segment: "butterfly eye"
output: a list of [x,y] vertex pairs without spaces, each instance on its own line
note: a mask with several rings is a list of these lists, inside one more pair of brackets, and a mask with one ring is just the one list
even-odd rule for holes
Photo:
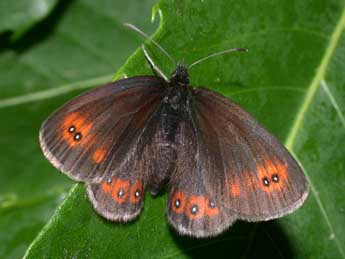
[[277,174],[273,174],[275,175],[272,175],[272,181],[277,183],[278,181],[279,183],[279,178]]
[[267,186],[268,187],[270,183],[268,179],[265,177],[264,176],[263,181],[264,186]]

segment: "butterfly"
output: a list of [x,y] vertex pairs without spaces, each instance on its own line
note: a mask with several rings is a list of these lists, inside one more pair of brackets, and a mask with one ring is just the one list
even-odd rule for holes
[[250,115],[231,100],[211,90],[202,87],[194,88],[190,85],[187,67],[179,63],[169,80],[160,76],[137,76],[119,80],[93,89],[75,98],[50,116],[42,125],[39,136],[41,147],[46,158],[59,170],[74,180],[85,183],[88,196],[96,212],[108,220],[122,222],[128,222],[139,216],[144,204],[144,194],[148,190],[155,195],[163,189],[168,191],[166,210],[168,222],[180,234],[199,238],[204,237],[215,236],[223,232],[237,220],[256,221],[264,221],[280,217],[292,212],[302,205],[308,195],[309,187],[302,169],[293,157],[282,144]]

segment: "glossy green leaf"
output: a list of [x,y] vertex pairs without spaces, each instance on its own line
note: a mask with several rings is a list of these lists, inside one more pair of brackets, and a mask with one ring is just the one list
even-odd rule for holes
[[[58,172],[43,158],[38,141],[38,131],[43,120],[55,109],[74,95],[81,91],[79,88],[85,88],[110,81],[115,70],[119,68],[140,43],[140,39],[123,27],[122,23],[130,20],[140,25],[150,33],[157,26],[145,17],[150,17],[153,1],[130,1],[115,3],[104,1],[83,0],[74,2],[68,1],[61,2],[47,19],[36,26],[15,43],[10,43],[9,39],[3,38],[0,44],[0,115],[2,119],[0,130],[0,258],[20,258],[50,218],[74,182]],[[63,95],[58,101],[50,97]]]
[[[168,225],[165,219],[165,195],[154,199],[147,194],[144,211],[138,220],[126,225],[108,222],[95,214],[87,198],[82,184],[76,185],[31,245],[26,254],[27,258],[47,257],[110,258],[133,258],[248,257],[344,258],[345,231],[344,194],[345,181],[343,144],[345,140],[345,83],[344,67],[345,49],[345,7],[343,2],[338,0],[324,1],[280,1],[273,3],[258,1],[179,1],[167,0],[158,2],[154,9],[161,13],[160,25],[154,37],[175,58],[189,63],[212,52],[235,47],[247,47],[251,50],[247,54],[239,53],[212,59],[190,70],[191,84],[207,86],[233,99],[251,113],[285,143],[303,165],[311,187],[311,193],[304,206],[292,215],[267,223],[250,223],[238,222],[226,233],[214,239],[198,240],[178,236]],[[32,90],[20,85],[7,90],[7,96],[15,96],[19,93],[29,94],[30,103],[20,104],[22,99],[7,99],[7,108],[2,111],[10,116],[11,124],[24,122],[16,120],[16,115],[21,114],[29,118],[24,111],[42,111],[42,118],[79,91],[43,98],[30,98]],[[128,61],[118,74],[134,75],[151,73],[144,60],[141,51],[137,51]],[[99,75],[88,67],[62,63],[61,60],[72,53],[68,47],[56,57],[60,62],[47,67],[57,69],[66,64],[71,70],[74,65],[80,74],[71,80],[79,80]],[[40,151],[36,150],[26,154],[31,161],[40,161],[40,168],[35,168],[43,180],[57,173],[38,155]],[[168,74],[175,68],[154,46],[149,45],[149,49],[158,65]],[[85,31],[75,38],[82,48],[86,44],[82,37]],[[105,48],[102,52],[105,58],[114,53]],[[22,141],[26,140],[33,136],[25,136]],[[9,124],[7,131],[12,129]]]
[[22,0],[13,1],[7,0],[2,0],[0,3],[0,33],[6,31],[11,31],[16,39],[17,37],[33,26],[38,22],[45,18],[52,10],[58,2],[57,0],[30,0],[32,1]]

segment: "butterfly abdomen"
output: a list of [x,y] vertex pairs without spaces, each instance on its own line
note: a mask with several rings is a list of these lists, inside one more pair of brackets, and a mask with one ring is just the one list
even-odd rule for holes
[[[159,111],[157,111],[157,115],[154,119],[156,125],[153,131],[154,131],[150,147],[148,147],[148,150],[153,150],[155,154],[152,154],[151,169],[150,189],[153,194],[157,194],[167,183],[171,175],[175,169],[175,163],[177,158],[176,141],[176,136],[178,129],[180,121],[180,117],[178,115],[176,110],[171,108],[170,103],[164,103],[161,107]],[[151,148],[153,144],[156,148]]]

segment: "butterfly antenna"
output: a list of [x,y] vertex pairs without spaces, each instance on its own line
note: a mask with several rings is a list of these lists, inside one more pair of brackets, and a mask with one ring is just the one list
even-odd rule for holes
[[135,31],[150,41],[162,51],[175,66],[176,66],[177,63],[176,62],[163,47],[161,47],[158,43],[145,33],[134,25],[129,23],[124,23],[124,27],[125,26]]
[[167,76],[160,70],[158,66],[156,66],[152,59],[149,55],[147,51],[143,45],[141,47],[144,53],[144,55],[147,61],[151,67],[151,68],[153,71],[158,73],[165,81],[169,82],[169,80]]
[[202,62],[210,58],[212,58],[221,55],[226,54],[232,52],[248,52],[248,49],[246,48],[232,48],[234,49],[230,49],[214,53],[200,59],[194,62],[190,65],[188,67],[189,69],[194,66],[201,63]]

